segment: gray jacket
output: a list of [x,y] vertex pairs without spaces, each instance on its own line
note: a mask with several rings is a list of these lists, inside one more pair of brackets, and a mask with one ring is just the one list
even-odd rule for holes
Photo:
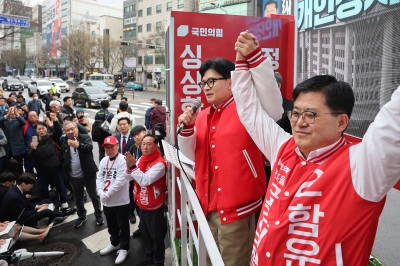
[[0,127],[0,158],[6,156],[6,152],[3,146],[7,144],[7,139],[2,129]]

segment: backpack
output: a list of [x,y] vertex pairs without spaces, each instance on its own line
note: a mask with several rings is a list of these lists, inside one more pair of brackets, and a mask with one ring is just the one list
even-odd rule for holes
[[92,126],[92,140],[96,142],[101,142],[110,134],[108,134],[103,130],[102,125],[108,119],[109,113],[107,110],[105,113],[104,119],[102,120],[95,120]]

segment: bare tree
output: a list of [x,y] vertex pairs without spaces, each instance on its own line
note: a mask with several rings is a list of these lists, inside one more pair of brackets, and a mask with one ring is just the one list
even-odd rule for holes
[[[0,6],[0,14],[3,14],[15,16],[32,17],[32,10],[29,6],[30,1],[27,0],[22,2],[18,1],[1,1]],[[15,34],[22,32],[24,28],[7,25],[2,25],[0,29],[0,39],[5,45],[5,42],[12,42]],[[30,27],[38,26],[36,22],[32,21],[30,23]]]
[[27,60],[26,53],[18,49],[13,49],[15,50],[8,50],[2,51],[2,56],[4,63],[8,66],[12,67],[14,69],[18,69],[22,71],[19,73],[23,73]]

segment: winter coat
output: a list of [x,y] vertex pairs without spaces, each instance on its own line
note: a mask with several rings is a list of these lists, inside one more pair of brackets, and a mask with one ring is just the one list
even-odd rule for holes
[[58,144],[55,143],[60,139],[62,132],[61,124],[57,121],[55,121],[53,127],[53,134],[48,133],[47,136],[42,137],[38,142],[38,146],[37,146],[36,150],[29,148],[28,152],[28,156],[34,160],[34,165],[37,170],[41,170],[50,169],[59,166],[61,163],[61,158]]
[[23,131],[22,129],[25,124],[24,118],[18,115],[15,120],[5,116],[0,118],[0,126],[3,130],[7,139],[7,143],[4,147],[6,154],[8,157],[21,155],[25,153],[24,140],[23,135]]

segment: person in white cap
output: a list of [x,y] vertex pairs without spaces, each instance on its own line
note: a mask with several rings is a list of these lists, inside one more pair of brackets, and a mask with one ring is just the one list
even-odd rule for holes
[[100,251],[100,255],[106,255],[116,251],[118,256],[115,261],[115,264],[119,264],[123,263],[127,256],[129,251],[130,234],[129,219],[129,205],[130,201],[129,196],[129,187],[128,182],[125,178],[126,163],[123,155],[118,152],[119,146],[118,140],[114,136],[110,136],[105,138],[102,146],[105,148],[105,152],[107,156],[102,159],[99,165],[99,170],[97,174],[96,186],[97,192],[103,205],[103,209],[106,219],[111,243]]

